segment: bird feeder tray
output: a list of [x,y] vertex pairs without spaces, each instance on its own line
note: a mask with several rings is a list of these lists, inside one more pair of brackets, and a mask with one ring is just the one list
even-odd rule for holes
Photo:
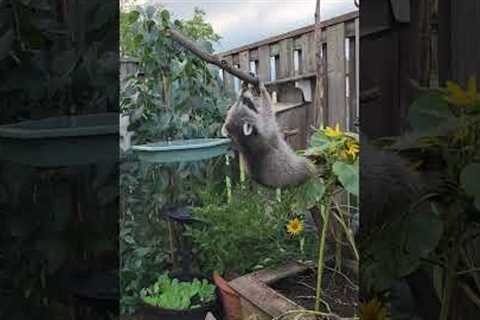
[[159,163],[188,162],[205,160],[229,153],[231,143],[230,139],[216,138],[208,138],[204,139],[177,140],[169,141],[165,141],[133,146],[132,150],[137,153],[138,157],[141,161]]
[[31,120],[0,126],[0,160],[11,161],[35,167],[56,167],[91,164],[106,161],[118,161],[118,113],[103,113],[86,115],[53,117],[37,120]]

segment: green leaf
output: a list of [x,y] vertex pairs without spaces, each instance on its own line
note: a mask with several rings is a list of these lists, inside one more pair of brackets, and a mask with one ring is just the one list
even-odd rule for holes
[[422,262],[422,258],[428,258],[438,245],[443,233],[444,227],[442,219],[430,211],[428,212],[413,212],[406,216],[400,216],[389,226],[377,234],[370,240],[371,244],[365,248],[365,256],[371,257],[366,262],[362,263],[361,267],[368,280],[368,285],[376,290],[386,290],[399,278],[407,276],[418,268]]
[[4,34],[0,37],[0,61],[6,58],[9,54],[9,53],[12,49],[13,44],[15,39],[13,30],[9,30]]
[[[443,233],[443,223],[441,219],[429,213],[417,212],[410,216],[406,222],[396,232],[396,236],[398,240],[399,248],[395,251],[393,260],[396,261],[396,276],[403,277],[415,271],[421,263],[421,258],[427,258],[431,252],[435,249]],[[396,231],[391,230],[392,234]]]
[[140,34],[140,33],[134,36],[133,41],[134,45],[140,47],[142,44],[142,40],[143,42],[144,38],[143,34]]
[[[145,22],[146,28],[146,29],[148,32],[152,32],[153,28],[156,26],[156,22],[153,20],[148,20]],[[147,38],[148,36],[150,40],[150,36],[153,41],[156,39],[156,38],[149,34],[147,34]]]
[[360,195],[359,194],[359,165],[357,160],[353,165],[344,162],[338,161],[333,164],[333,171],[345,189],[350,193],[356,196]]
[[163,21],[167,21],[167,23],[170,19],[170,14],[168,10],[162,10],[160,14],[161,17]]
[[424,213],[422,212],[415,212],[417,213],[412,213],[407,222],[403,233],[405,241],[405,253],[418,257],[427,257],[436,247],[443,233],[443,223],[441,218],[429,212]]
[[474,198],[476,208],[480,210],[480,163],[473,163],[466,166],[462,171],[460,177],[461,184],[466,193]]
[[311,179],[307,181],[307,182],[300,186],[298,190],[297,190],[299,205],[302,208],[309,208],[317,204],[322,198],[324,194],[325,190],[325,186],[323,180],[319,179]]
[[310,147],[314,148],[318,147],[321,150],[327,149],[330,144],[330,139],[322,133],[319,131],[318,131],[311,137]]
[[130,11],[127,16],[127,21],[130,25],[131,24],[137,21],[140,15],[139,11],[135,10],[131,11]]
[[413,103],[409,110],[407,119],[414,131],[418,133],[444,133],[454,128],[456,122],[456,118],[450,110],[447,102],[443,97],[438,95],[429,94],[421,97]]

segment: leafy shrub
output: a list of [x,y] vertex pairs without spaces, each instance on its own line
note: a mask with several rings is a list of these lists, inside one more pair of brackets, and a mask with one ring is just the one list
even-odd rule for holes
[[28,1],[20,3],[0,2],[0,10],[2,17],[0,24],[0,90],[2,94],[1,112],[3,121],[10,122],[18,117],[39,118],[67,114],[73,112],[79,114],[118,111],[118,103],[115,99],[118,95],[117,86],[113,85],[117,80],[117,72],[115,36],[116,30],[111,26],[115,24],[117,8],[113,2],[97,0],[79,3],[75,8],[69,3],[62,14],[54,1]]
[[201,281],[195,279],[191,282],[181,282],[176,279],[172,279],[167,275],[163,273],[154,284],[147,288],[142,289],[141,294],[143,301],[147,304],[165,309],[176,310],[185,310],[197,308],[215,300],[215,286],[204,279]]
[[226,201],[224,195],[207,191],[201,195],[202,203],[201,207],[194,208],[194,216],[204,222],[201,226],[187,227],[186,236],[191,237],[194,247],[194,252],[202,272],[211,272],[216,271],[227,276],[244,274],[262,267],[272,266],[293,259],[306,259],[310,258],[315,237],[313,233],[306,233],[301,237],[288,237],[286,226],[289,218],[293,216],[301,216],[302,212],[292,212],[289,201],[280,202],[273,197],[271,192],[260,189],[255,189],[239,186],[233,190],[233,195],[230,202]]
[[[212,42],[220,38],[213,31],[210,25],[203,20],[203,12],[197,10],[192,19],[171,21],[168,10],[149,6],[144,8],[135,8],[121,13],[121,54],[138,58],[143,77],[130,76],[122,87],[120,101],[122,112],[142,107],[144,111],[143,118],[130,128],[135,132],[132,144],[179,139],[186,139],[218,136],[229,101],[229,95],[224,92],[215,70],[164,35],[165,26],[174,27],[195,40],[206,50],[212,51]],[[196,201],[196,190],[207,181],[212,179],[220,183],[224,180],[224,162],[222,158],[199,162],[163,165],[140,163],[130,152],[122,153],[120,182],[121,196],[121,296],[121,313],[131,313],[141,300],[140,291],[170,267],[171,262],[167,250],[166,238],[167,230],[165,221],[161,216],[164,208],[176,205],[194,205]]]

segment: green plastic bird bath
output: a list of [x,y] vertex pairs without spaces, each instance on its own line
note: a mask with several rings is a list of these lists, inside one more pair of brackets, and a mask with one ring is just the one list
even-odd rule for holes
[[132,150],[137,153],[140,160],[148,162],[162,163],[185,162],[204,160],[226,154],[230,151],[231,139],[213,138],[207,138],[205,139],[177,140],[171,141],[166,141],[141,145],[133,146]]
[[36,167],[53,167],[91,164],[106,161],[118,161],[118,113],[103,113],[86,115],[53,117],[39,120],[35,120],[0,126],[0,160],[6,160]]

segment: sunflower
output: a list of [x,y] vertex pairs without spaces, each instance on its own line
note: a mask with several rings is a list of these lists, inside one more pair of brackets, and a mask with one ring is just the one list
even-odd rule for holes
[[334,129],[330,127],[326,127],[324,131],[324,132],[327,137],[334,138],[340,137],[342,134],[341,130],[340,129],[339,125],[337,122],[335,129]]
[[369,301],[368,303],[364,303],[360,304],[359,310],[360,316],[360,320],[387,320],[389,319],[387,315],[387,309],[384,304],[380,302],[377,298],[373,298],[375,299]]
[[304,228],[303,223],[299,218],[294,218],[289,221],[286,227],[289,234],[293,236],[297,235],[302,232]]
[[356,157],[359,151],[359,147],[358,143],[350,141],[348,141],[346,145],[347,148],[346,153],[354,158]]
[[459,85],[451,81],[447,81],[447,91],[449,95],[446,100],[453,105],[458,106],[471,106],[475,104],[480,101],[480,96],[477,92],[477,83],[475,77],[471,77],[468,82],[466,91],[462,89]]

